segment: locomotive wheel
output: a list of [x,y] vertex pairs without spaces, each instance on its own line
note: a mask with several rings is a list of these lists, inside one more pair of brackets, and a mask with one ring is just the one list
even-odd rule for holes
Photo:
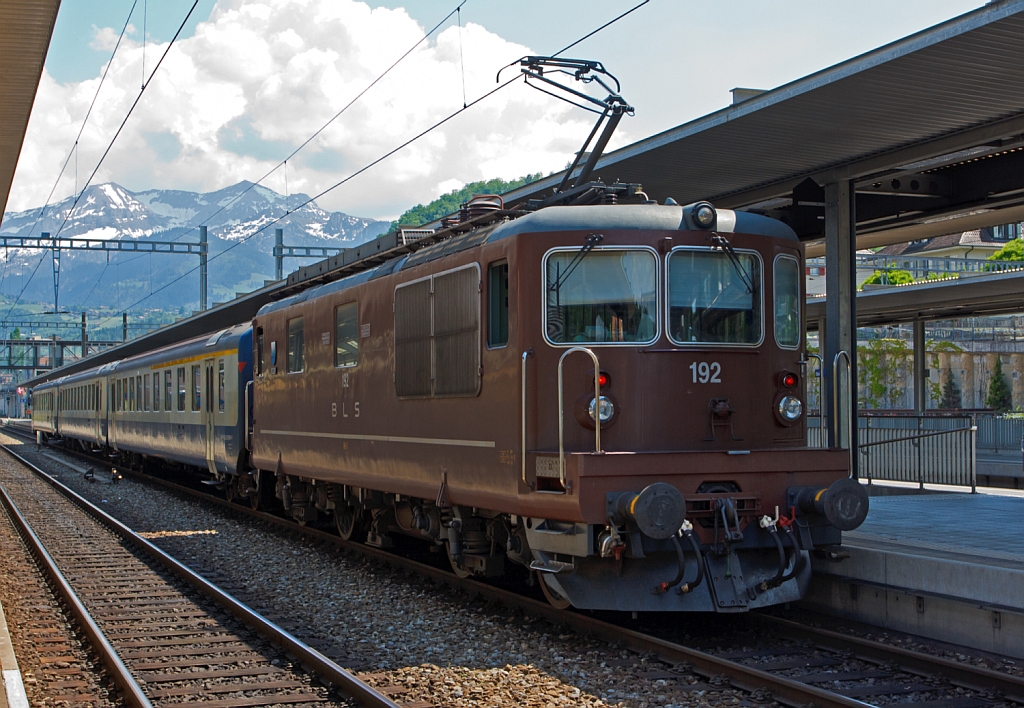
[[337,530],[340,537],[345,540],[353,540],[358,534],[362,526],[362,511],[349,506],[340,506],[335,509],[334,516]]
[[537,575],[537,579],[545,599],[556,609],[563,610],[568,609],[571,605],[570,601],[566,598],[560,592],[549,586],[544,577],[546,574],[539,571],[535,571]]
[[445,547],[451,567],[456,576],[463,579],[470,577],[472,575],[471,571],[464,568],[455,558],[451,553],[450,544],[446,543]]

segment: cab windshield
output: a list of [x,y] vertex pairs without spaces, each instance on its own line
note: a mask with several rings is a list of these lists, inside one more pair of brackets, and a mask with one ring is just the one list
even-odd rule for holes
[[580,259],[578,249],[549,252],[545,265],[546,333],[549,340],[555,344],[570,343],[651,343],[657,338],[658,260],[654,253],[639,249],[594,249]]
[[670,253],[668,265],[668,295],[669,303],[668,330],[670,338],[678,344],[705,344],[758,345],[762,338],[761,288],[762,279],[760,258],[749,252],[735,252],[736,262],[732,261],[727,253],[719,250],[678,249]]

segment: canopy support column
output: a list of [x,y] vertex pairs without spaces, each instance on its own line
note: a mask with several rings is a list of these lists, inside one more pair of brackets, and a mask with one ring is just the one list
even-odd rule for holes
[[[857,478],[857,382],[856,279],[856,258],[855,195],[853,182],[846,178],[825,185],[826,300],[825,334],[822,338],[823,366],[823,384],[822,399],[828,416],[827,437],[829,448],[851,449],[851,474]],[[846,376],[845,361],[836,355],[845,351],[849,357],[850,376]],[[839,401],[834,401],[834,376],[839,376]]]

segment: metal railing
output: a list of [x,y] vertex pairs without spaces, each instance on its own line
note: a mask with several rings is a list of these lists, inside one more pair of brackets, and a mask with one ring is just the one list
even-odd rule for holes
[[[873,254],[857,254],[856,259],[856,267],[860,270],[880,271],[884,274],[894,271],[907,271],[918,280],[934,276],[942,277],[963,274],[985,274],[1021,270],[1022,264],[1018,261],[990,261],[982,259],[957,258],[953,257],[919,257],[889,256]],[[824,257],[806,259],[806,268],[811,269],[827,269]]]
[[1024,435],[1024,418],[1010,418],[991,415],[978,415],[975,420],[978,429],[977,442],[977,448],[995,452],[1021,452],[1022,439]]
[[[865,425],[858,430],[860,457],[860,476],[868,481],[877,480],[912,482],[923,488],[925,484],[969,486],[973,494],[977,488],[976,461],[976,427],[970,417],[956,418],[931,418],[923,416],[910,416],[902,418],[864,418]],[[896,427],[893,422],[904,422],[907,427]],[[889,425],[877,426],[878,421],[886,421]],[[941,429],[928,429],[937,425]]]
[[[976,440],[978,429],[971,416],[946,417],[903,415],[899,416],[863,416],[858,418],[859,477],[869,481],[878,480],[918,483],[919,487],[929,484],[969,486],[975,492],[977,487]],[[823,431],[821,427],[808,426],[808,444],[813,447],[823,445]]]

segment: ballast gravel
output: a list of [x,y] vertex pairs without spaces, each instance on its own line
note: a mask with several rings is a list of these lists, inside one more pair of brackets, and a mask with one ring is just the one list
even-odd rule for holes
[[[564,706],[652,708],[755,705],[750,696],[721,682],[706,683],[697,675],[577,634],[563,634],[546,622],[488,606],[484,602],[360,559],[347,557],[317,542],[295,537],[255,521],[234,519],[229,513],[127,478],[115,485],[104,479],[87,483],[79,472],[36,453],[34,445],[8,440],[28,458],[78,492],[273,621],[281,625],[407,708],[521,706],[541,708]],[[66,462],[81,467],[82,461],[67,455]],[[48,448],[49,456],[62,457],[60,452]],[[773,706],[770,700],[756,705]]]

